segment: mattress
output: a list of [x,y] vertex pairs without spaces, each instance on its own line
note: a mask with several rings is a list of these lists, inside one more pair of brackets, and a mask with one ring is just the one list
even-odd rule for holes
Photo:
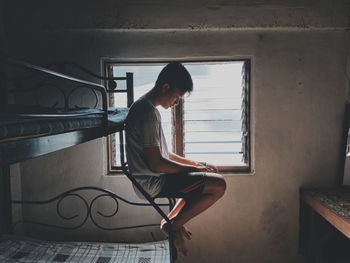
[[[32,137],[46,135],[56,134],[88,128],[101,127],[103,124],[103,111],[98,109],[81,109],[65,111],[63,110],[47,110],[35,108],[30,109],[26,109],[25,113],[17,111],[0,111],[0,141],[6,141],[10,139],[15,139],[25,137]],[[112,108],[108,110],[108,127],[118,127],[123,123],[126,117],[128,110],[127,108]]]
[[4,263],[33,262],[49,262],[90,263],[166,263],[170,262],[169,247],[167,240],[155,242],[137,244],[84,242],[68,242],[46,241],[10,235],[0,235],[0,262]]

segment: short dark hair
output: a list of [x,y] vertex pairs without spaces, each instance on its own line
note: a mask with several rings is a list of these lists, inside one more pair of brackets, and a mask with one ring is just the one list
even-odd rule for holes
[[190,94],[193,89],[193,82],[190,74],[187,70],[181,63],[175,62],[171,62],[164,67],[159,74],[155,85],[156,89],[160,89],[166,82],[172,88],[176,88],[184,92],[184,93],[188,92]]

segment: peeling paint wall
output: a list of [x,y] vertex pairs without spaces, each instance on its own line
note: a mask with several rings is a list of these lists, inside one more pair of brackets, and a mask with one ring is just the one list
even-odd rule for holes
[[[298,253],[298,226],[299,200],[298,191],[301,186],[332,186],[336,183],[340,165],[342,123],[347,91],[344,61],[347,53],[349,36],[346,29],[348,22],[346,1],[318,1],[205,1],[179,1],[175,2],[151,1],[146,5],[141,1],[121,1],[106,3],[106,8],[89,1],[83,6],[71,6],[67,10],[60,6],[25,6],[34,12],[15,11],[27,19],[24,27],[19,28],[20,23],[8,15],[7,24],[13,54],[40,63],[60,59],[78,62],[96,72],[101,71],[101,58],[113,58],[125,61],[144,60],[142,61],[181,59],[252,58],[252,127],[254,174],[225,176],[228,186],[225,197],[207,211],[188,224],[195,236],[189,244],[190,256],[178,262],[238,262],[242,263],[261,262],[302,262],[302,257]],[[127,180],[123,177],[106,176],[106,152],[104,139],[98,139],[75,147],[21,163],[23,198],[36,199],[41,195],[50,196],[72,187],[84,185],[96,185],[108,188],[131,198],[136,198]],[[151,231],[133,234],[99,232],[90,227],[73,233],[81,239],[101,238],[105,240],[114,240],[127,238],[131,241],[149,237]],[[159,219],[143,209],[132,214],[136,218],[150,221]],[[124,214],[115,221],[127,223],[133,220],[129,214]],[[32,209],[23,209],[24,217],[32,213]],[[40,236],[51,235],[47,230],[36,234]],[[54,237],[65,238],[66,234],[61,232]],[[40,14],[45,14],[43,22],[38,18]],[[32,234],[35,229],[27,228],[27,233]],[[79,13],[79,18],[72,17],[72,13]],[[91,23],[93,16],[97,23]]]

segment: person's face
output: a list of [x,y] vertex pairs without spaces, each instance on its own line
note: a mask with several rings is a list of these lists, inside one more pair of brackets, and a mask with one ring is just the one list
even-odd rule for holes
[[160,104],[163,108],[167,109],[170,107],[172,107],[178,104],[181,98],[184,94],[185,93],[176,88],[171,88],[168,84],[164,84],[162,88],[162,95],[163,93],[161,104]]

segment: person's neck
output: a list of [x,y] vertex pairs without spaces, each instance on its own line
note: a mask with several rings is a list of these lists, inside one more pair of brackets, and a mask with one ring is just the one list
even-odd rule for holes
[[160,98],[157,92],[153,89],[151,90],[145,94],[145,97],[152,103],[154,107],[156,107],[160,105]]

